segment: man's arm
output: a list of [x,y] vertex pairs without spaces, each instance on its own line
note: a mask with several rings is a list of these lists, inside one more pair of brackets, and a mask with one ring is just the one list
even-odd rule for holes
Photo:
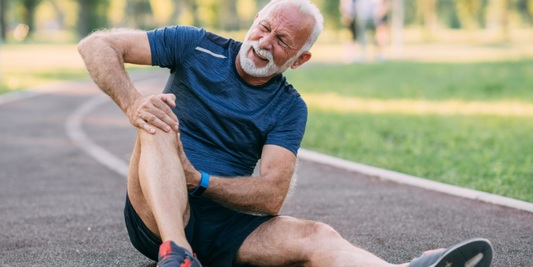
[[141,128],[150,133],[155,133],[153,126],[169,132],[171,127],[178,131],[178,120],[166,103],[175,106],[175,96],[171,94],[166,94],[144,97],[135,89],[124,68],[124,63],[151,65],[152,61],[150,47],[147,35],[144,31],[120,29],[116,30],[96,32],[82,40],[78,46],[78,50],[84,60],[90,76],[103,92],[109,95],[129,118],[132,125]]
[[[287,195],[296,166],[296,157],[294,153],[287,149],[276,145],[264,145],[260,165],[260,177],[247,177],[227,178],[214,176],[210,176],[210,182],[208,187],[202,196],[212,199],[226,206],[237,210],[264,213],[271,215],[277,215],[281,208]],[[185,156],[180,140],[178,143],[180,156],[187,179],[187,184],[189,191],[194,190],[199,184],[201,179],[201,175],[190,163]]]

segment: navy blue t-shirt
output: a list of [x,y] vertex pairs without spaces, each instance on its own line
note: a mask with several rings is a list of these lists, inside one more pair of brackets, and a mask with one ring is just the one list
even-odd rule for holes
[[261,86],[250,85],[241,78],[236,69],[235,60],[242,43],[227,39],[198,28],[187,26],[174,26],[148,32],[153,65],[169,68],[171,75],[163,92],[176,94],[176,106],[173,110],[180,122],[181,137],[186,155],[196,169],[215,175],[231,177],[251,175],[265,144],[277,145],[286,148],[296,154],[304,134],[307,118],[307,107],[300,95],[286,80],[284,76],[280,74]]

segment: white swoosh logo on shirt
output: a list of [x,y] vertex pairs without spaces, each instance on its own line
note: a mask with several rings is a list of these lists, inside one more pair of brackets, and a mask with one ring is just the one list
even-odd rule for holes
[[207,53],[215,57],[222,58],[226,58],[226,56],[220,55],[201,47],[196,47],[196,50],[206,53]]

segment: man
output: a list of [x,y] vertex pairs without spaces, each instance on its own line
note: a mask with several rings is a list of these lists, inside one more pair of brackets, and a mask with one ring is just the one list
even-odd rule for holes
[[[96,33],[81,41],[79,48],[91,77],[100,88],[112,97],[139,130],[130,165],[125,215],[127,229],[133,245],[146,256],[159,261],[158,266],[201,266],[200,262],[212,266],[393,266],[370,253],[353,246],[328,225],[277,215],[286,197],[296,165],[296,154],[302,138],[307,117],[307,108],[300,96],[281,73],[288,68],[298,68],[311,58],[310,48],[322,30],[323,19],[318,9],[307,0],[274,0],[259,12],[243,43],[229,40],[197,28],[178,26],[147,32],[120,30]],[[123,62],[157,65],[171,69],[171,75],[163,94],[144,97],[137,92],[124,70]],[[491,255],[490,243],[479,239],[442,251],[421,257],[418,261],[451,261],[460,252],[480,266],[489,266]],[[249,177],[260,158],[260,177]],[[249,213],[261,213],[267,216],[256,216]]]

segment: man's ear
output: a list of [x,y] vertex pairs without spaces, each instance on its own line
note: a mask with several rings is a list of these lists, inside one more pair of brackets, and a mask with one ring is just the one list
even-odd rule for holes
[[291,66],[292,69],[295,69],[299,67],[305,63],[310,60],[312,55],[311,52],[307,51],[303,53],[298,57],[298,58]]

